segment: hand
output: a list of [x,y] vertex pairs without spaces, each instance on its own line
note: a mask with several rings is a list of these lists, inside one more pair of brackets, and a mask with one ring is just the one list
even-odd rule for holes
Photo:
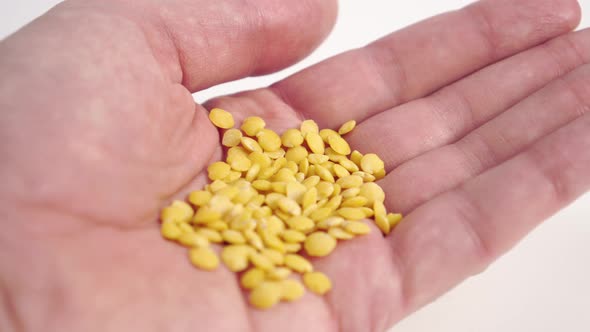
[[590,103],[590,30],[567,34],[579,20],[579,10],[574,0],[483,1],[397,32],[365,47],[339,55],[267,88],[209,101],[207,108],[218,106],[234,112],[237,122],[254,113],[264,117],[275,131],[296,126],[302,117],[313,118],[323,127],[335,127],[349,119],[356,119],[360,125],[348,138],[354,148],[382,155],[391,174],[381,181],[389,209],[408,215],[390,236],[383,239],[376,230],[369,236],[341,244],[335,253],[314,263],[334,280],[334,290],[324,298],[308,294],[300,301],[262,312],[248,308],[234,274],[221,268],[213,273],[196,270],[188,263],[183,248],[161,240],[156,221],[161,206],[206,183],[206,165],[222,156],[218,133],[208,120],[205,108],[194,104],[191,93],[227,80],[279,70],[305,55],[327,34],[335,17],[335,2],[318,0],[291,2],[273,0],[132,2],[112,1],[65,2],[0,44],[0,103],[4,112],[0,119],[0,187],[2,231],[0,235],[0,330],[63,331],[189,331],[277,331],[381,331],[474,273],[478,273],[544,219],[587,190],[590,184],[590,118],[585,113]]

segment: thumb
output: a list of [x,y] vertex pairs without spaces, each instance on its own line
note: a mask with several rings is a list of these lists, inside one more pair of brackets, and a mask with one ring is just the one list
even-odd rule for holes
[[[144,0],[140,2],[120,2],[115,5],[127,15],[131,16],[142,26],[151,42],[155,57],[169,73],[174,81],[182,84],[193,92],[224,82],[251,75],[259,75],[279,70],[299,60],[316,48],[329,32],[335,21],[338,2],[334,0],[303,0],[295,1],[273,0],[227,0],[223,1],[207,0],[182,0],[155,2]],[[99,2],[95,2],[99,6],[104,6]],[[138,15],[138,8],[142,9]]]

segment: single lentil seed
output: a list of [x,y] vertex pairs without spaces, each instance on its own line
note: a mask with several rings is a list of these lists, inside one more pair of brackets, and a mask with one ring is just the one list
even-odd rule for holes
[[182,232],[180,228],[175,223],[171,222],[163,222],[161,226],[161,233],[163,237],[169,240],[176,240],[180,238],[182,234]]
[[339,227],[333,227],[328,230],[328,234],[339,240],[349,240],[355,237],[354,236],[354,235],[346,231]]
[[333,150],[342,155],[348,155],[351,153],[351,149],[349,145],[341,136],[337,134],[334,134],[328,137],[328,143]]
[[376,154],[372,153],[368,153],[362,157],[360,164],[362,170],[367,173],[372,174],[383,169],[384,169],[384,163]]
[[297,129],[287,129],[283,134],[281,138],[282,144],[284,146],[290,148],[299,146],[303,143],[304,139],[303,134]]
[[309,132],[305,137],[305,140],[309,148],[313,153],[318,154],[324,154],[325,148],[324,142],[323,141],[319,134],[313,132]]
[[259,145],[264,149],[262,150],[269,152],[276,151],[280,148],[282,143],[280,138],[278,134],[271,130],[267,129],[262,129],[255,135],[257,136]]
[[339,128],[338,132],[340,135],[344,135],[350,132],[354,129],[356,125],[356,121],[355,120],[351,120],[346,122]]
[[213,250],[208,247],[197,247],[189,250],[189,258],[192,264],[201,269],[206,270],[214,270],[218,267],[219,263],[219,259]]
[[209,240],[205,237],[202,235],[194,233],[183,233],[178,239],[179,243],[188,247],[205,247],[209,246]]
[[247,150],[251,152],[262,152],[263,150],[259,143],[253,139],[245,136],[241,138],[241,140],[242,146]]
[[344,229],[352,234],[359,235],[364,235],[370,233],[370,229],[369,226],[364,223],[357,221],[349,221],[344,224]]
[[289,268],[290,268],[294,271],[301,273],[309,272],[313,271],[313,267],[312,265],[308,260],[301,256],[297,254],[288,254],[286,255],[285,256],[285,260],[284,264]]
[[242,132],[237,129],[233,128],[228,130],[224,133],[222,140],[222,145],[226,146],[227,147],[234,147],[240,144],[242,135]]
[[310,133],[318,134],[319,132],[319,128],[317,124],[314,120],[308,119],[309,120],[302,121],[300,128],[301,134],[305,137]]
[[299,282],[293,279],[287,279],[281,281],[280,286],[281,284],[281,299],[285,301],[290,302],[297,300],[303,296],[305,291],[303,285]]
[[248,255],[250,251],[248,246],[242,245],[229,245],[222,248],[221,258],[223,262],[231,271],[235,272],[239,272],[245,270],[248,266],[249,262]]
[[266,125],[265,121],[261,118],[257,116],[250,116],[252,117],[248,117],[244,120],[240,129],[249,136],[253,137],[257,135],[259,131],[261,131]]
[[293,272],[289,269],[284,267],[277,267],[267,272],[267,275],[268,279],[277,281],[285,279],[290,276],[290,274]]
[[327,145],[328,143],[329,138],[331,135],[335,135],[339,134],[335,131],[331,129],[326,128],[319,131],[319,134],[320,136]]
[[365,213],[359,208],[344,207],[339,209],[336,212],[341,216],[346,219],[351,220],[359,220],[365,218]]
[[266,309],[271,307],[275,305],[280,301],[282,294],[282,288],[279,283],[275,282],[264,281],[254,288],[251,292],[249,298],[249,302],[254,306],[261,309]]
[[335,239],[327,233],[323,232],[314,232],[308,236],[305,240],[304,244],[304,248],[308,255],[316,257],[323,257],[329,255],[335,248],[337,243]]
[[387,216],[388,223],[390,224],[390,228],[392,228],[392,229],[401,221],[403,217],[402,214],[398,213],[388,213]]
[[332,284],[329,278],[324,274],[320,272],[311,272],[303,274],[303,281],[306,287],[311,291],[322,296],[332,289]]
[[266,276],[265,277],[266,272],[264,270],[254,267],[245,272],[242,276],[240,280],[240,284],[246,289],[251,289],[255,288],[259,285],[265,280]]
[[209,113],[209,118],[210,120],[216,127],[224,129],[228,129],[233,127],[234,125],[234,120],[232,114],[222,109],[218,108],[213,108]]
[[249,254],[249,258],[253,265],[265,271],[269,271],[273,269],[274,265],[270,259],[260,253],[256,252],[250,252]]

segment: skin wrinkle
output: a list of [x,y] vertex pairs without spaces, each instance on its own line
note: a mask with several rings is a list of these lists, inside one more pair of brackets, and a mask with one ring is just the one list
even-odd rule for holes
[[[24,332],[25,330],[22,318],[18,311],[17,307],[15,303],[14,296],[8,290],[7,284],[2,279],[0,274],[0,309],[0,319],[0,327],[7,328],[6,332]],[[8,329],[11,327],[13,329]]]

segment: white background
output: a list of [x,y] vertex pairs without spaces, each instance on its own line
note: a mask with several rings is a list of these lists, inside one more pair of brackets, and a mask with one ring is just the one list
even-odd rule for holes
[[[468,332],[527,331],[543,332],[564,331],[574,332],[590,330],[590,193],[546,222],[513,250],[495,263],[483,274],[472,278],[437,301],[401,322],[393,331],[401,332],[436,331]],[[347,49],[360,46],[389,32],[437,13],[458,8],[470,2],[466,0],[423,0],[403,1],[381,0],[377,1],[341,0],[339,20],[331,36],[312,56],[292,68],[267,77],[251,78],[213,88],[195,95],[198,101],[217,95],[266,85],[299,69]],[[14,31],[58,2],[54,0],[0,0],[0,39]],[[585,14],[581,27],[590,27],[590,0],[580,0]]]

